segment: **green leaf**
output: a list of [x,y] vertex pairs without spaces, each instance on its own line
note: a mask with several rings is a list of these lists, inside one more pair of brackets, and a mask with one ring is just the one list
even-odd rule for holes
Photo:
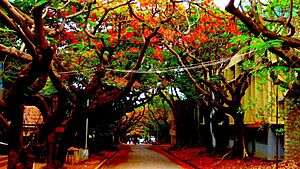
[[42,0],[38,2],[35,6],[40,6],[46,3],[48,3],[48,0]]
[[0,31],[3,32],[13,32],[15,31],[3,28],[0,28]]
[[77,45],[78,49],[81,50],[85,48],[84,44],[81,43]]
[[48,37],[48,41],[49,40],[51,41],[55,39],[52,37]]
[[81,50],[85,48],[84,44],[80,43],[81,44],[72,44],[68,46],[72,48],[76,48],[80,50]]
[[278,70],[284,71],[288,70],[288,67],[284,66],[275,66],[275,70],[280,71]]
[[149,53],[155,53],[155,52],[154,48],[148,48]]
[[131,27],[127,27],[126,30],[126,32],[135,32],[135,30]]
[[300,67],[298,68],[294,68],[294,70],[300,72]]

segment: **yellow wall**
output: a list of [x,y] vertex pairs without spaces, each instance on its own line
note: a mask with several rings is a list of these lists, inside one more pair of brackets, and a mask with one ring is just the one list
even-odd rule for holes
[[[264,122],[275,124],[276,122],[276,108],[278,105],[278,112],[283,108],[276,102],[276,96],[277,92],[276,87],[273,83],[270,77],[267,77],[266,83],[260,85],[260,78],[256,76],[252,76],[250,85],[246,91],[244,96],[242,100],[242,107],[246,107],[246,111],[244,119],[245,124],[250,124]],[[236,55],[230,62],[225,71],[224,75],[228,82],[233,81],[242,71],[240,64],[242,60],[242,55]],[[280,118],[278,122],[282,124],[284,122],[282,118]],[[278,94],[279,98],[282,97],[282,92],[279,91]]]

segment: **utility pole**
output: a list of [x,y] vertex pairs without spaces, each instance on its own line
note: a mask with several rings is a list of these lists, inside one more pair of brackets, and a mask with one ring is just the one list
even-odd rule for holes
[[156,142],[158,143],[159,140],[158,135],[158,124],[156,124],[156,138],[157,136]]
[[[276,86],[276,94],[275,92],[276,96],[275,95],[276,99],[276,126],[275,133],[276,139],[276,143],[275,143],[276,145],[275,150],[276,148],[275,152],[276,150],[276,169],[278,169],[278,155],[279,153],[278,148],[279,150],[278,145],[279,141],[278,130],[278,124],[279,116],[278,118],[279,114],[279,109],[278,102],[279,104],[278,97],[278,83]],[[278,64],[279,60],[278,55],[276,59],[276,60]]]
[[276,169],[278,169],[278,158],[279,152],[278,148],[279,150],[278,145],[279,141],[278,130],[278,122],[279,118],[278,120],[279,116],[278,118],[279,114],[278,101],[278,85],[276,85],[276,128],[275,132],[276,136],[275,134],[276,138]]
[[[84,148],[87,149],[88,135],[88,118],[86,118],[86,125],[85,138],[85,144]],[[87,107],[89,107],[89,99],[87,99]]]

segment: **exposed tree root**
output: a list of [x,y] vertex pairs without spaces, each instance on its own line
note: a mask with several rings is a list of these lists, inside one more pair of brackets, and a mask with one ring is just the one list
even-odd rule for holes
[[[220,161],[223,161],[225,159],[231,159],[235,157],[235,152],[237,151],[233,149],[235,148],[231,148],[228,153],[227,153],[222,157]],[[242,159],[243,160],[250,160],[249,156],[246,150],[245,146],[243,146]]]
[[243,148],[243,158],[241,159],[246,160],[250,160],[249,156],[246,150],[245,145]]
[[226,157],[230,157],[226,159],[231,159],[232,157],[233,152],[233,148],[231,148],[228,153],[227,153],[221,158],[220,162],[223,161]]

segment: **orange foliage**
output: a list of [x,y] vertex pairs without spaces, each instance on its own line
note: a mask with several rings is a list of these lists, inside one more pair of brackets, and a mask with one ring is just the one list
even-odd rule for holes
[[139,49],[135,47],[131,47],[130,46],[129,51],[133,53],[138,53],[139,51]]
[[159,24],[158,23],[155,18],[154,19],[151,15],[149,18],[150,24],[151,26],[155,27]]
[[137,82],[136,82],[132,85],[135,87],[139,87],[143,86],[141,83]]
[[131,26],[134,30],[139,31],[140,27],[136,19],[134,19],[136,18],[132,19],[131,23],[130,21]]
[[167,80],[165,79],[163,79],[163,83],[164,85],[167,84]]
[[134,42],[138,45],[142,43],[142,41],[141,40],[137,40]]
[[158,43],[159,41],[160,40],[156,37],[153,38],[149,41],[153,43]]
[[241,34],[241,33],[236,24],[232,21],[231,20],[231,24],[228,25],[230,26],[225,27],[225,31],[229,32],[237,36]]
[[160,47],[161,46],[155,46],[154,51],[155,49],[155,53],[151,55],[153,56],[152,57],[157,59],[161,61],[162,62],[164,62],[164,57],[162,53],[162,51]]
[[125,36],[127,40],[133,37],[134,35],[134,33],[132,32],[127,32],[125,35]]
[[71,14],[74,14],[76,11],[76,7],[74,6],[72,6],[71,11],[70,10]]
[[120,57],[124,56],[124,52],[122,51],[118,52],[120,53],[115,54],[115,56]]
[[124,78],[116,78],[115,81],[119,83],[125,82],[127,80]]
[[96,22],[98,17],[97,17],[96,13],[92,13],[90,19],[91,22]]

